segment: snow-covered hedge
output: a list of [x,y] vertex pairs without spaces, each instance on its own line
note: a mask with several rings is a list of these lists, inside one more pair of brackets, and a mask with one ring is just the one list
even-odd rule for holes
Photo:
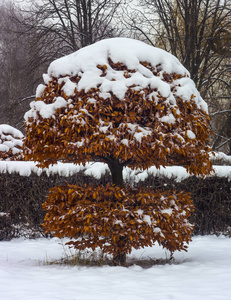
[[22,132],[11,126],[6,124],[0,124],[0,160],[17,160],[22,158],[22,144],[23,144],[22,140],[24,136],[23,136]]
[[[43,221],[44,213],[42,209],[42,204],[45,200],[50,188],[68,182],[68,184],[88,185],[95,184],[106,184],[110,179],[110,174],[106,165],[99,163],[88,163],[85,167],[81,165],[65,164],[60,163],[44,170],[37,168],[35,162],[24,162],[0,161],[0,240],[10,238],[21,235],[25,228],[22,230],[21,224],[26,225],[26,228],[34,228],[41,231],[40,225]],[[181,191],[190,192],[196,209],[192,216],[190,221],[195,225],[195,234],[203,234],[223,232],[229,227],[231,227],[231,166],[214,166],[215,172],[204,179],[199,177],[191,176],[181,167],[172,167],[162,168],[158,170],[153,167],[146,171],[132,170],[126,167],[123,174],[124,178],[135,186],[152,187],[156,189]],[[33,237],[33,231],[29,231],[29,235]]]
[[220,152],[214,152],[210,154],[210,158],[211,162],[215,165],[231,165],[231,156],[224,154],[226,153]]
[[[70,163],[58,163],[54,165],[44,169],[37,167],[35,162],[27,161],[28,162],[20,161],[0,161],[0,173],[7,173],[11,174],[15,173],[21,176],[29,176],[34,173],[39,176],[44,172],[49,176],[57,174],[57,175],[67,177],[77,174],[81,171],[83,171],[85,175],[90,175],[99,180],[109,170],[107,164],[102,163],[98,162],[92,163],[88,163],[84,166],[81,164],[77,165]],[[132,170],[128,167],[124,168],[123,175],[125,181],[130,181],[134,182],[143,181],[150,175],[155,176],[163,176],[167,178],[174,178],[175,181],[179,182],[191,176],[186,170],[185,168],[178,166],[174,166],[157,169],[156,167],[152,167],[144,171],[140,170]],[[214,166],[214,172],[207,177],[215,177],[227,178],[230,182],[231,178],[231,166]]]

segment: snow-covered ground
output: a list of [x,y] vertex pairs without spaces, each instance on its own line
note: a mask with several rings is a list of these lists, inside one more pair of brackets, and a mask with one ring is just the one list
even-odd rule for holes
[[[127,268],[106,266],[96,267],[65,266],[54,264],[48,266],[47,262],[62,258],[69,250],[65,248],[58,238],[31,240],[16,239],[8,242],[0,242],[0,300],[106,300],[174,300],[231,300],[231,238],[211,236],[196,236],[190,244],[188,252],[175,252],[173,263],[155,265],[145,269],[135,264]],[[134,251],[128,258],[147,259],[165,259],[169,254],[157,245],[153,247]]]

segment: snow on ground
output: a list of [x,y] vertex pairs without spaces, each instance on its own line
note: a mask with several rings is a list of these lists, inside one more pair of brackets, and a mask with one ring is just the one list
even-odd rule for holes
[[[61,258],[64,254],[64,247],[58,238],[31,240],[16,239],[6,242],[0,242],[0,282],[1,300],[102,300],[174,300],[229,300],[231,292],[231,251],[231,239],[226,237],[206,236],[196,236],[190,244],[188,252],[178,252],[174,254],[175,259],[173,264],[163,264],[145,268],[135,265],[127,268],[106,266],[99,267],[48,265],[48,261]],[[156,259],[165,259],[169,254],[159,246],[136,250],[129,256],[141,259],[149,258]]]

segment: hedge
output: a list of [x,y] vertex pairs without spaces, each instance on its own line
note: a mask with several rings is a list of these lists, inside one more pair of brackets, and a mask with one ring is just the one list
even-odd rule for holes
[[[105,184],[112,181],[109,172],[106,172],[99,180],[92,176],[88,176],[82,171],[67,177],[56,174],[48,174],[44,171],[39,175],[33,172],[28,176],[21,176],[15,172],[10,173],[6,171],[5,173],[0,173],[0,240],[8,240],[23,235],[31,238],[43,235],[41,227],[45,213],[42,209],[42,205],[50,188],[65,183],[82,185],[87,184]],[[190,192],[196,208],[191,217],[190,221],[195,225],[194,234],[212,234],[227,233],[231,227],[231,183],[228,177],[211,176],[204,179],[193,176],[190,176],[180,181],[173,177],[170,178],[162,175],[148,174],[144,180],[136,182],[133,177],[133,185],[147,187],[160,188],[163,190],[173,189],[180,191]]]

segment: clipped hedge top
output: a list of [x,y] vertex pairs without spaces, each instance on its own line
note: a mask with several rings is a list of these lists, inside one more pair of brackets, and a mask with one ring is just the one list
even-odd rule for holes
[[[0,161],[0,173],[18,174],[20,176],[30,176],[31,174],[35,174],[39,176],[44,172],[49,176],[56,174],[67,177],[71,176],[83,171],[85,175],[93,176],[98,179],[105,175],[106,171],[110,172],[107,164],[102,163],[98,162],[94,163],[87,163],[84,167],[82,164],[64,163],[59,163],[44,169],[37,167],[35,162],[14,161]],[[154,166],[153,166],[148,169],[143,171],[138,169],[132,170],[128,167],[124,168],[123,174],[124,180],[135,180],[136,182],[145,180],[149,175],[158,176],[163,176],[168,178],[172,178],[178,182],[179,182],[189,177],[190,175],[184,167],[178,166],[167,167],[158,169]],[[213,166],[214,170],[209,176],[211,177],[214,176],[226,178],[231,182],[231,166]]]
[[[137,91],[145,89],[149,86],[156,91],[148,96],[151,97],[159,93],[167,99],[172,106],[176,106],[175,99],[177,95],[186,101],[191,101],[191,95],[194,95],[193,100],[199,108],[207,112],[207,104],[201,97],[190,77],[189,73],[178,60],[178,59],[169,53],[161,49],[153,47],[136,40],[124,38],[105,39],[104,40],[83,48],[71,54],[58,59],[51,63],[48,70],[48,74],[44,74],[44,83],[47,84],[54,78],[59,78],[58,84],[63,84],[61,88],[67,97],[75,95],[75,89],[78,91],[84,90],[86,93],[95,87],[99,87],[99,96],[106,98],[110,97],[110,91],[119,99],[123,100],[128,89],[132,87]],[[32,103],[44,118],[48,118],[54,115],[56,109],[67,106],[66,100],[61,97],[57,97],[56,101],[52,103]],[[42,84],[37,87],[36,97],[39,99],[47,86]],[[36,117],[32,108],[25,116],[26,120],[30,117]],[[175,74],[177,78],[169,86],[168,81],[173,81],[172,78],[167,78],[170,74]],[[78,76],[78,82],[74,82],[70,77]],[[166,121],[173,122],[173,116],[170,116]],[[173,92],[170,88],[175,87]]]
[[23,135],[20,131],[13,127],[9,125],[5,124],[0,124],[0,160],[15,160],[20,158],[21,157],[22,149],[22,140],[24,136]]

